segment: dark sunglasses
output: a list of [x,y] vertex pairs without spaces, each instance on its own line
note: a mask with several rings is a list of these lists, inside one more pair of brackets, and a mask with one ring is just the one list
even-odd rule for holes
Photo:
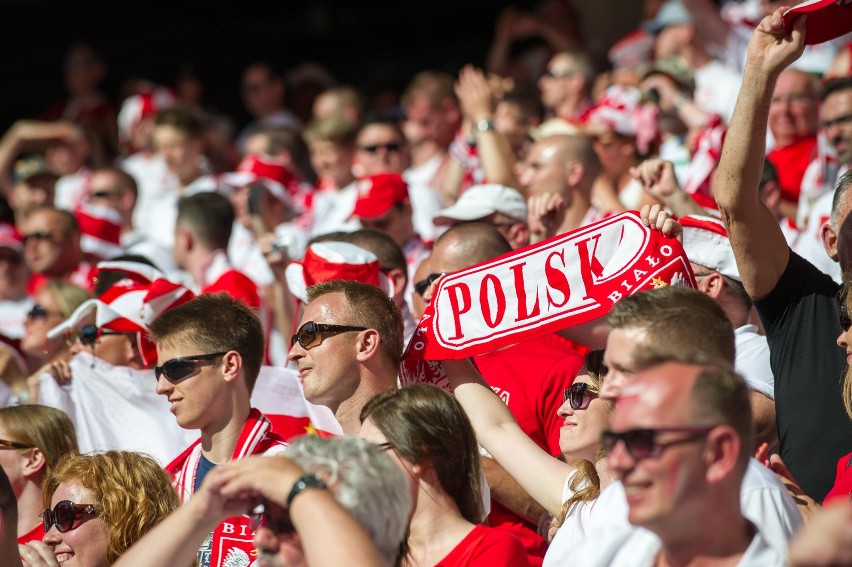
[[387,152],[398,152],[401,147],[400,143],[392,142],[391,143],[360,146],[359,149],[368,153],[373,154],[377,153],[380,149],[384,149]]
[[42,319],[46,318],[50,316],[65,317],[63,313],[58,311],[54,311],[48,310],[40,304],[36,303],[26,315],[27,319]]
[[[704,437],[717,426],[708,427],[681,427],[650,429],[633,429],[618,433],[611,431],[603,431],[601,438],[602,446],[605,454],[609,455],[620,440],[623,442],[627,451],[634,460],[659,457],[665,449],[674,445],[695,441]],[[688,433],[686,437],[666,442],[657,442],[657,436],[662,433]]]
[[22,235],[22,243],[24,247],[31,240],[46,241],[44,240],[51,241],[53,238],[53,234],[48,231],[38,231],[33,233]]
[[17,442],[7,440],[3,439],[0,439],[0,449],[7,449],[5,448],[14,449],[30,449],[34,448],[33,446]]
[[591,401],[591,395],[598,395],[598,390],[589,384],[581,382],[577,382],[564,390],[563,403],[568,402],[573,410],[585,409]]
[[296,529],[293,525],[289,515],[286,511],[280,517],[273,517],[266,513],[264,504],[260,504],[248,513],[251,532],[256,532],[259,527],[264,526],[268,528],[277,535],[295,533]]
[[120,191],[106,190],[94,190],[89,192],[89,198],[96,199],[110,199],[115,198],[120,196]]
[[76,504],[69,500],[64,500],[57,503],[52,511],[47,508],[42,515],[44,531],[46,534],[52,526],[56,526],[57,530],[61,533],[67,532],[73,528],[76,519],[82,515],[89,515],[96,516],[97,512],[94,506],[90,504]]
[[224,355],[231,351],[225,351],[216,353],[188,356],[171,359],[167,361],[161,366],[155,366],[155,376],[158,381],[161,375],[165,377],[170,383],[174,384],[188,377],[193,374],[201,362],[208,361]]
[[432,273],[424,279],[420,281],[414,283],[413,287],[415,292],[422,297],[431,285],[439,278],[446,273]]
[[112,331],[101,329],[93,325],[85,325],[80,330],[77,337],[80,343],[85,346],[91,346],[95,345],[100,337],[114,335],[130,335],[135,333]]
[[303,349],[307,350],[322,343],[326,335],[335,334],[353,331],[363,331],[368,329],[364,327],[316,323],[312,321],[310,321],[303,324],[291,338],[291,348],[298,342]]

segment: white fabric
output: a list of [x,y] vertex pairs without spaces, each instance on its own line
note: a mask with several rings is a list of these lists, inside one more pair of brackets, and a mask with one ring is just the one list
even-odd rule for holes
[[357,219],[351,218],[358,195],[354,181],[340,190],[330,189],[318,190],[314,195],[312,207],[312,219],[310,233],[311,237],[336,231],[351,231],[358,230],[361,226]]
[[829,222],[834,192],[823,194],[811,207],[806,230],[802,232],[799,239],[797,253],[807,260],[824,273],[829,274],[838,284],[842,283],[842,277],[839,263],[831,259],[825,249],[821,235],[822,224]]
[[694,71],[695,84],[694,101],[705,112],[719,114],[726,123],[730,124],[733,111],[739,92],[742,80],[742,74],[716,60],[714,60]]
[[342,428],[331,410],[325,406],[312,404],[305,399],[302,386],[297,377],[297,371],[291,368],[267,366],[263,365],[252,393],[251,405],[259,410],[266,416],[284,415],[294,417],[308,417],[315,428],[321,431],[340,436],[344,434]]
[[[563,529],[558,531],[545,556],[544,567],[570,564],[575,565],[609,565],[601,555],[607,550],[615,549],[632,536],[632,532],[643,531],[656,540],[654,535],[641,528],[630,525],[628,521],[628,508],[623,486],[620,482],[615,482],[600,493],[585,524],[585,532],[594,535],[587,539],[575,531]],[[794,502],[773,472],[754,459],[750,459],[740,492],[743,516],[755,525],[772,548],[784,554],[789,538],[802,524],[802,518]]]
[[91,177],[91,171],[85,168],[82,168],[74,173],[61,176],[57,181],[55,185],[54,203],[55,207],[64,210],[73,212],[80,203],[81,203]]
[[735,330],[735,369],[745,380],[750,389],[758,391],[774,401],[774,377],[770,365],[768,344],[765,336],[758,334],[756,326],[748,324]]
[[11,339],[21,338],[24,333],[24,323],[27,314],[34,304],[34,299],[28,296],[18,300],[6,300],[0,301],[0,333]]
[[148,238],[144,232],[140,231],[132,231],[121,235],[121,245],[125,248],[125,254],[140,255],[152,261],[158,269],[166,275],[168,279],[172,279],[172,275],[178,272],[178,268],[175,262],[171,249],[167,249]]
[[409,198],[412,209],[412,221],[415,232],[419,234],[424,241],[428,242],[432,242],[444,231],[444,227],[438,227],[433,223],[433,219],[443,208],[444,204],[438,194],[432,189],[428,187],[420,185],[409,185]]

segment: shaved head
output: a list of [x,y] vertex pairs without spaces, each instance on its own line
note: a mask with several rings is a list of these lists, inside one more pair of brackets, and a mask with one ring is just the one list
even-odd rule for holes
[[434,246],[430,261],[430,271],[447,273],[457,271],[489,260],[513,250],[502,234],[493,225],[479,222],[461,223],[453,227],[439,237]]

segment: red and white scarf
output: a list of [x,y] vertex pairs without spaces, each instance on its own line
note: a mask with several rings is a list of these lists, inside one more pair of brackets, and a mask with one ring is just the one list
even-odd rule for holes
[[635,212],[626,212],[499,257],[490,261],[448,275],[442,278],[403,358],[400,374],[402,384],[425,382],[447,387],[439,360],[466,358],[525,341],[602,317],[622,298],[644,290],[670,285],[687,285],[695,288],[694,275],[681,245],[677,240],[645,227]]

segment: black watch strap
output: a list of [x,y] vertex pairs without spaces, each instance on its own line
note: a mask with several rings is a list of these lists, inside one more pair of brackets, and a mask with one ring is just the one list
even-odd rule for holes
[[326,488],[326,486],[322,479],[315,474],[311,473],[306,473],[299,478],[293,486],[287,498],[287,506],[289,507],[296,496],[306,489],[315,488]]

